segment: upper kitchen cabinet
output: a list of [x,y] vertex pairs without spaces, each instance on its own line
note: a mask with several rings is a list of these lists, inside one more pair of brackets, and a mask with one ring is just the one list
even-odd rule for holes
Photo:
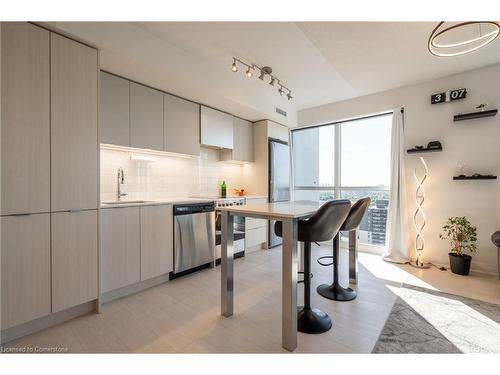
[[233,116],[220,111],[203,106],[201,106],[201,144],[212,147],[232,149],[233,147]]
[[100,85],[100,108],[99,112],[100,120],[100,142],[103,143],[124,146],[130,146],[130,81],[111,74],[101,71],[100,76],[101,80]]
[[198,156],[200,153],[200,105],[168,94],[164,94],[164,141],[165,151],[171,152]]
[[246,162],[254,162],[253,139],[253,124],[250,122],[239,118],[233,117],[233,150],[221,150],[221,160],[228,160]]
[[271,138],[280,140],[284,142],[289,142],[289,128],[283,125],[270,121],[268,121],[268,137]]
[[62,211],[76,209],[97,209],[98,201],[98,59],[97,50],[59,35],[51,33],[51,183],[52,211]]
[[32,213],[48,212],[50,208],[50,72],[49,62],[50,54],[49,39],[50,35],[48,31],[28,23],[10,23],[2,22],[1,27],[1,149],[1,214]]
[[164,151],[163,115],[163,93],[157,90],[131,82],[130,85],[130,146],[138,148],[143,148]]

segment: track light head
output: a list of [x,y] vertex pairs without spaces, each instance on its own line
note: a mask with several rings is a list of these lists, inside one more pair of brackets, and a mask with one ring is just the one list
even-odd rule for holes
[[261,80],[263,80],[265,75],[265,73],[262,69],[260,72],[260,74],[258,78]]
[[273,77],[271,77],[271,82],[270,80],[269,85],[274,86],[275,82],[275,78]]
[[253,75],[251,67],[249,66],[246,72],[246,76],[249,78],[252,78]]
[[237,72],[238,71],[238,67],[236,63],[236,59],[235,61],[234,59],[231,67],[231,69],[233,72]]
[[290,91],[287,95],[288,100],[291,100],[293,98],[291,94],[291,93]]
[[278,91],[280,95],[283,95],[284,93],[283,87],[281,85]]

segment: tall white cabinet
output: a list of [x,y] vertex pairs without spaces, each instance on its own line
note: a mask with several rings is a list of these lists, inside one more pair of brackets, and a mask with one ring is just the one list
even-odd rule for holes
[[3,23],[1,33],[2,56],[1,111],[2,120],[1,139],[1,211],[2,215],[25,213],[50,212],[50,63],[50,32],[26,23]]
[[97,117],[98,97],[98,59],[97,50],[29,23],[1,23],[2,93],[1,131],[2,167],[2,190],[1,285],[2,331],[98,298],[98,121]]

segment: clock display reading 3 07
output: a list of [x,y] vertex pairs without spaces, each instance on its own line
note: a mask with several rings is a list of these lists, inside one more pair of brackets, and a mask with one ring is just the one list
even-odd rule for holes
[[464,87],[460,89],[450,90],[446,92],[439,93],[433,94],[431,96],[431,104],[435,104],[447,102],[466,98],[467,91]]

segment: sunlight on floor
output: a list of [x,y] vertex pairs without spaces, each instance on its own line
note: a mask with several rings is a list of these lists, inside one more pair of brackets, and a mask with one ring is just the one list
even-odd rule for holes
[[404,270],[398,265],[381,260],[381,256],[367,253],[359,253],[359,262],[370,272],[377,278],[382,279],[396,283],[405,283],[433,290],[440,290],[427,283],[418,277]]
[[459,297],[437,295],[413,289],[386,286],[397,295],[463,353],[500,353],[500,324],[486,316],[487,310],[487,306],[482,305],[480,308],[485,310],[480,313],[479,308],[474,308],[459,300]]

